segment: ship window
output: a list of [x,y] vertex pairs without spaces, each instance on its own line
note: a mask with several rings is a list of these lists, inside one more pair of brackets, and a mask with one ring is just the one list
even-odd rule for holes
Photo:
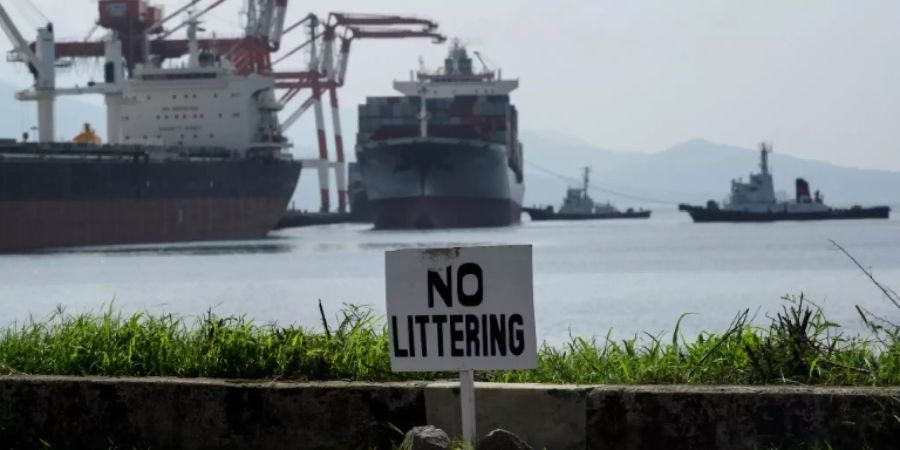
[[231,96],[235,98],[238,97],[239,97],[239,93],[235,92],[236,93],[232,93]]
[[192,98],[196,99],[198,97],[196,96],[198,95],[194,94],[193,93]]
[[196,119],[197,118],[197,114],[193,114],[192,117],[192,118]]
[[204,114],[200,114],[200,118],[203,119],[204,118]]
[[199,137],[197,136],[199,135],[195,134],[193,135],[194,139],[196,139]]
[[189,98],[188,94],[184,94],[184,98],[186,99]]
[[173,95],[172,97],[173,99],[177,99],[177,95]]
[[216,93],[214,93],[213,97],[216,98],[218,98],[218,94]]
[[149,95],[147,95],[147,100],[151,100],[151,96]]
[[157,115],[156,118],[158,120],[160,120],[161,116],[159,115]]
[[233,113],[232,116],[236,118],[240,117],[240,113]]
[[166,115],[164,116],[167,121],[169,118],[169,117],[170,116]]
[[126,134],[125,139],[126,141],[130,140],[130,136],[127,136]]
[[143,140],[147,140],[148,138],[148,136],[144,135],[143,138]]
[[214,138],[214,134],[212,133],[209,134],[210,138]]
[[219,118],[223,118],[223,114],[221,113],[218,114]]

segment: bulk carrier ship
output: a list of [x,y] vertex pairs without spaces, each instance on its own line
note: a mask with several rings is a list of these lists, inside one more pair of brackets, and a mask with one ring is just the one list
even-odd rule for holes
[[432,74],[419,71],[416,78],[394,82],[394,88],[404,96],[370,97],[359,109],[359,131],[356,152],[375,228],[387,229],[482,227],[511,225],[519,222],[524,191],[522,146],[518,139],[517,109],[510,102],[509,94],[518,87],[518,81],[502,79],[500,72],[486,69],[477,74],[466,49],[456,40],[451,46],[442,71]]
[[[117,33],[111,32],[99,48],[105,55],[103,83],[67,89],[55,88],[55,73],[60,48],[72,53],[96,51],[96,44],[55,44],[52,24],[40,29],[35,44],[26,43],[1,5],[0,23],[14,45],[10,60],[25,62],[36,79],[34,87],[17,95],[20,100],[38,101],[39,142],[0,141],[0,253],[48,248],[185,241],[261,238],[267,234],[283,213],[297,183],[302,166],[285,150],[290,146],[280,132],[277,116],[280,105],[274,98],[275,79],[254,73],[238,73],[229,58],[202,48],[198,41],[199,23],[194,17],[178,28],[187,27],[188,40],[175,43],[182,48],[174,54],[165,55],[159,41],[152,42],[157,55],[151,51],[150,33],[162,33],[162,11],[137,0],[100,0],[101,25],[113,29],[144,29],[143,48],[128,40],[124,49]],[[80,143],[54,142],[53,103],[56,95],[97,93],[106,97],[108,144],[99,145],[81,136]],[[183,54],[188,57],[185,65],[164,67],[163,60]]]

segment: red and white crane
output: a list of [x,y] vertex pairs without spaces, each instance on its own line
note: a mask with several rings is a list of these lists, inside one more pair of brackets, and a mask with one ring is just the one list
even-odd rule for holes
[[[290,102],[304,89],[310,89],[310,94],[282,124],[282,132],[292,126],[311,106],[314,110],[319,151],[319,160],[318,164],[322,210],[329,211],[329,169],[334,168],[337,174],[338,194],[338,212],[346,211],[347,197],[346,161],[339,110],[337,88],[343,86],[345,82],[352,42],[357,39],[384,39],[429,38],[436,43],[444,42],[445,37],[436,31],[439,24],[430,20],[411,17],[365,14],[331,13],[324,24],[315,16],[311,15],[290,29],[305,23],[308,30],[308,39],[287,52],[272,64],[277,65],[301,50],[309,48],[310,59],[306,71],[283,72],[273,71],[279,87],[286,90],[281,100],[284,105]],[[337,163],[330,163],[325,128],[322,97],[327,90],[329,95]]]

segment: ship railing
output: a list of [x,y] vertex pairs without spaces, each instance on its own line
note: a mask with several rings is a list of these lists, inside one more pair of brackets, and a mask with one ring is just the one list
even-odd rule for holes
[[50,157],[61,158],[84,158],[141,159],[139,160],[184,158],[193,159],[224,159],[236,157],[235,152],[221,147],[194,147],[190,148],[134,145],[103,145],[76,143],[54,143],[50,144],[34,143],[8,143],[0,141],[0,156],[44,158]]

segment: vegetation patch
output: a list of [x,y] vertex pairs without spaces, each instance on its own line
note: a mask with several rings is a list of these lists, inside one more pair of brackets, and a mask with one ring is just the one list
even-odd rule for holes
[[[0,374],[208,377],[238,379],[327,380],[379,381],[452,378],[456,374],[428,373],[391,373],[388,335],[382,319],[372,314],[369,308],[346,306],[337,324],[324,321],[321,330],[256,323],[245,317],[219,317],[212,313],[192,320],[172,315],[133,314],[127,317],[110,309],[101,314],[68,314],[60,309],[49,318],[10,327],[0,335]],[[625,340],[572,338],[562,346],[542,346],[536,370],[478,372],[481,381],[595,384],[813,384],[836,385],[900,385],[900,334],[897,327],[858,309],[872,332],[867,336],[845,336],[838,325],[827,320],[819,308],[802,297],[787,297],[783,308],[766,328],[747,325],[748,310],[738,314],[729,328],[720,332],[703,332],[690,341],[680,333],[678,323],[672,336],[650,334]]]

